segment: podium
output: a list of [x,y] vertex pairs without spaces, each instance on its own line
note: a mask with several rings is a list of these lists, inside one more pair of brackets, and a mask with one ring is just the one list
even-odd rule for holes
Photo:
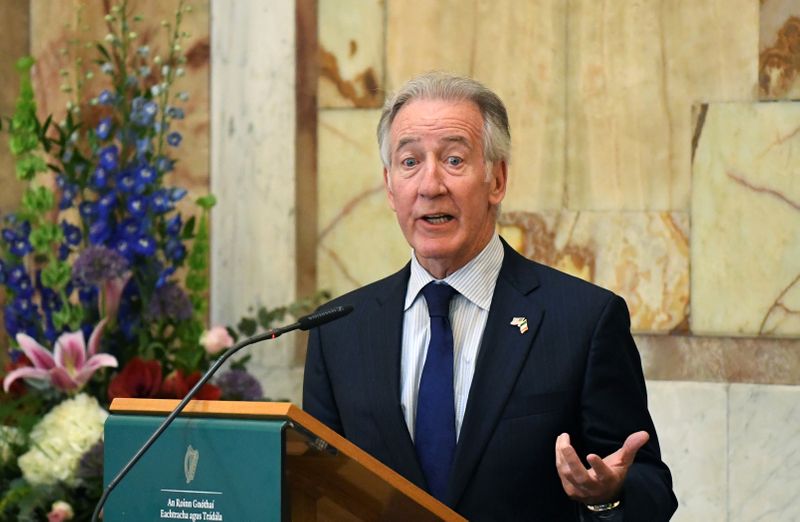
[[[208,401],[192,401],[110,495],[104,510],[104,521],[154,521],[175,520],[237,522],[272,521],[461,521],[465,519],[303,411],[289,403]],[[104,483],[108,483],[180,401],[153,399],[114,399],[105,428]]]

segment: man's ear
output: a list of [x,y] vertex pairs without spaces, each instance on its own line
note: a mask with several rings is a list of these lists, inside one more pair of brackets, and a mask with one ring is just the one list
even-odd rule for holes
[[393,211],[396,211],[395,207],[393,191],[392,192],[391,182],[389,178],[390,175],[387,168],[384,166],[383,172],[384,184],[390,206]]
[[491,184],[489,198],[490,203],[494,206],[499,205],[504,198],[506,192],[508,175],[506,161],[501,161],[493,164],[492,167],[492,173],[490,181]]

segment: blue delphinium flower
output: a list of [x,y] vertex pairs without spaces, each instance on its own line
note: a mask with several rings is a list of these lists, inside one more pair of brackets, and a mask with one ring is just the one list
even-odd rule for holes
[[110,134],[112,126],[110,116],[102,119],[99,123],[96,128],[96,133],[98,138],[102,140],[106,140]]
[[135,171],[135,184],[141,189],[136,191],[137,193],[141,193],[157,179],[157,173],[155,169],[149,165],[145,164],[138,167]]
[[174,119],[178,119],[179,120],[184,118],[184,112],[181,108],[172,106],[170,106],[167,110],[167,115],[172,118]]
[[129,265],[126,259],[113,250],[103,246],[91,246],[82,251],[73,265],[72,270],[72,280],[78,285],[82,287],[89,286],[96,286],[109,279],[120,277],[128,270]]
[[82,217],[86,220],[90,220],[97,215],[97,211],[96,204],[90,201],[85,201],[79,204],[79,212]]
[[145,234],[141,234],[136,240],[133,244],[133,248],[136,253],[142,256],[151,256],[155,251],[156,247],[156,243],[154,239],[150,236]]
[[177,202],[187,195],[188,191],[182,188],[172,188],[170,191],[170,197],[173,202]]
[[160,189],[152,194],[150,201],[150,205],[153,211],[157,214],[163,214],[173,209],[174,207],[168,193],[165,189]]
[[116,145],[109,145],[99,151],[99,158],[100,166],[108,171],[112,171],[116,169],[119,161],[119,151]]
[[61,220],[61,225],[62,231],[67,245],[74,246],[78,245],[82,238],[81,229],[77,226],[70,223],[65,220]]
[[114,244],[114,250],[130,262],[132,260],[134,252],[132,246],[132,241],[128,239],[122,238],[118,238]]
[[141,225],[139,221],[132,218],[127,218],[121,222],[119,226],[119,231],[124,239],[132,240],[138,237],[140,233],[141,229]]
[[10,248],[11,253],[17,256],[21,257],[27,254],[32,251],[32,247],[28,239],[23,237],[17,237],[15,241],[11,243]]
[[96,208],[97,208],[98,215],[100,218],[107,219],[116,206],[116,196],[114,192],[110,192],[100,198],[97,202]]
[[113,93],[107,89],[103,89],[100,93],[101,94],[97,97],[97,101],[102,105],[111,105],[114,101],[114,93]]
[[108,173],[103,167],[97,166],[91,176],[90,181],[91,186],[96,190],[104,189],[108,186],[108,182],[109,178]]
[[167,242],[165,246],[165,253],[166,257],[176,263],[178,263],[184,259],[186,255],[186,248],[180,240],[176,238],[170,238]]
[[182,225],[182,219],[181,214],[177,213],[174,216],[167,220],[166,225],[166,233],[170,236],[177,237],[180,232]]
[[174,161],[164,156],[161,156],[157,158],[155,165],[158,171],[162,173],[166,173],[172,171],[174,168]]
[[135,217],[143,217],[147,212],[148,207],[146,198],[142,196],[134,196],[129,198],[125,208]]
[[61,197],[59,201],[59,209],[64,210],[72,207],[74,199],[78,195],[79,188],[76,184],[65,182],[61,188]]
[[175,267],[168,267],[163,270],[160,273],[154,288],[160,289],[168,283],[168,278],[175,273]]
[[150,138],[146,137],[142,138],[136,140],[137,157],[141,159],[141,158],[145,157],[148,153],[152,152],[152,146]]
[[122,192],[131,194],[135,192],[137,188],[136,179],[134,173],[128,170],[124,170],[118,174],[116,178],[116,185]]
[[153,101],[141,97],[137,97],[132,102],[131,120],[135,123],[142,126],[151,126],[158,111],[158,105]]
[[104,245],[111,236],[111,230],[106,220],[101,219],[91,224],[89,228],[89,243],[92,245]]
[[180,145],[182,138],[181,134],[179,132],[173,131],[167,135],[167,143],[171,146],[176,147]]

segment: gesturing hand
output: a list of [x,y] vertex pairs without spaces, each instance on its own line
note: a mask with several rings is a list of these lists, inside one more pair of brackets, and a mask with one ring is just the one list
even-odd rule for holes
[[594,454],[590,454],[586,457],[591,468],[585,469],[570,441],[568,433],[563,433],[557,438],[555,448],[557,469],[563,488],[569,497],[585,504],[599,504],[613,501],[618,498],[628,469],[632,463],[637,452],[649,439],[648,432],[640,431],[630,435],[625,441],[620,449],[604,458]]

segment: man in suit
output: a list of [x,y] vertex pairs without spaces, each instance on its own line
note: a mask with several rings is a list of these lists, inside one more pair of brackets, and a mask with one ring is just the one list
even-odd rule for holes
[[351,315],[313,330],[309,339],[304,388],[304,408],[339,433],[471,520],[668,520],[676,508],[670,473],[661,459],[655,430],[647,409],[645,385],[639,356],[630,334],[630,318],[623,300],[610,292],[521,257],[497,235],[495,223],[506,190],[510,145],[509,120],[501,100],[484,86],[469,79],[432,72],[409,81],[386,103],[378,128],[387,195],[404,236],[413,249],[411,261],[397,273],[337,299],[330,305],[351,304],[356,309]]

